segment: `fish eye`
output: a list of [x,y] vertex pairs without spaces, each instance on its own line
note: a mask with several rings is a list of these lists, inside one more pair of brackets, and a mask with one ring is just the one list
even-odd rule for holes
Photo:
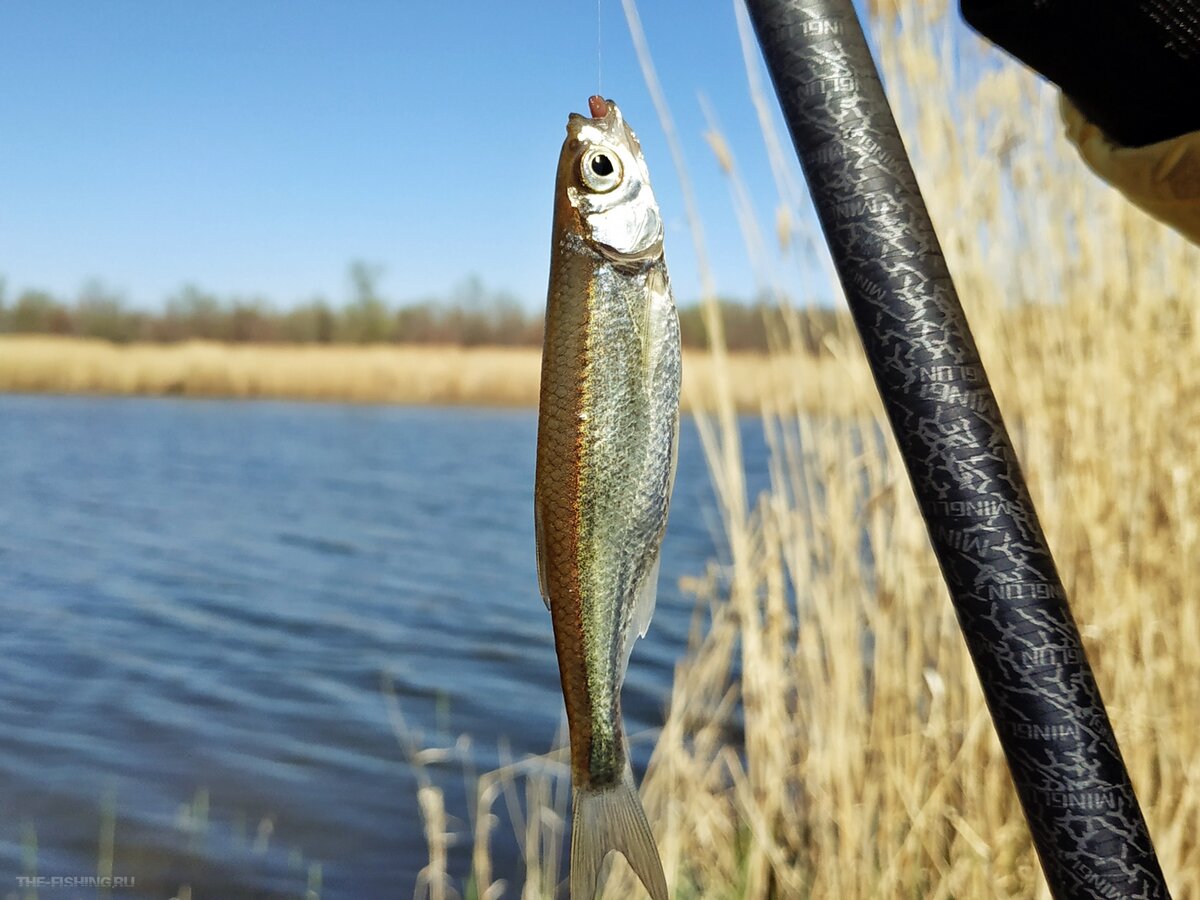
[[605,193],[611,191],[621,183],[623,174],[621,161],[616,155],[601,148],[592,148],[583,155],[580,166],[582,180],[587,187],[598,193]]

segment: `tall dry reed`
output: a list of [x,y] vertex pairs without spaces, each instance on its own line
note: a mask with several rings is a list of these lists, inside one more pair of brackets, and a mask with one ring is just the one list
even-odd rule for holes
[[[911,493],[882,419],[867,368],[852,333],[829,339],[834,379],[814,385],[788,364],[791,330],[777,336],[781,377],[763,402],[773,478],[770,491],[745,503],[740,451],[718,417],[700,420],[733,566],[695,580],[707,626],[678,666],[668,715],[642,788],[675,896],[714,898],[1048,898],[1003,758]],[[890,0],[876,25],[890,94],[981,350],[1014,438],[1176,900],[1200,896],[1200,593],[1200,453],[1200,251],[1145,217],[1093,179],[1063,141],[1051,91],[987,51],[935,4]],[[523,898],[545,897],[552,858],[531,859]],[[793,221],[796,188],[786,167],[776,166],[782,223]],[[813,416],[813,393],[835,383],[843,415]],[[726,372],[704,405],[730,414],[736,375]],[[606,897],[639,896],[624,863],[617,861]],[[709,136],[739,202],[738,174],[724,135]],[[773,162],[787,157],[767,117],[764,132]],[[749,55],[755,53],[741,4],[737,18]],[[773,101],[752,78],[755,101],[765,111]],[[549,769],[532,776],[549,782],[561,777]],[[749,252],[764,240],[748,228]]]
[[[427,345],[336,345],[232,344],[193,340],[176,344],[142,343],[118,345],[100,339],[39,336],[0,336],[0,392],[210,397],[436,405],[535,406],[538,397],[540,350],[526,347],[471,347]],[[835,386],[838,373],[824,358],[797,350],[785,360],[754,353],[724,354],[719,366],[711,352],[685,352],[684,406],[691,409],[716,394],[716,383],[734,381],[733,401],[737,409],[758,413],[766,399],[793,378]],[[834,389],[812,397],[822,398],[820,411],[837,414],[849,411]]]

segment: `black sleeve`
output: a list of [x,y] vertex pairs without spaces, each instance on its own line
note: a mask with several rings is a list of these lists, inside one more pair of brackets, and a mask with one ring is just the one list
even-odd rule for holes
[[1060,87],[1076,106],[1111,139],[1126,146],[1141,146],[1200,130],[1200,0],[960,0],[965,21],[989,39]]

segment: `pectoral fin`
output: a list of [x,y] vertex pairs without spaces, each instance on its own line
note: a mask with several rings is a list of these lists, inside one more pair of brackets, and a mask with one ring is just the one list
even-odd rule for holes
[[643,315],[644,323],[639,331],[643,353],[643,366],[647,372],[653,371],[656,355],[670,326],[669,317],[677,315],[675,311],[669,285],[664,270],[654,269],[648,273],[646,283],[648,298]]

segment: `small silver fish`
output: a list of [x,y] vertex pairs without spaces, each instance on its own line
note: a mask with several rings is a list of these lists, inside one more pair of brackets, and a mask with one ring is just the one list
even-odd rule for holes
[[633,779],[620,713],[620,693],[635,636],[645,636],[654,609],[662,541],[675,474],[681,373],[680,330],[663,257],[663,225],[638,140],[613,102],[594,95],[588,102],[592,118],[571,114],[558,166],[540,398],[535,496],[535,525],[540,592],[551,612],[570,736],[574,803],[570,883],[572,900],[594,900],[601,865],[610,850],[622,852],[654,900],[669,900],[661,861]]

